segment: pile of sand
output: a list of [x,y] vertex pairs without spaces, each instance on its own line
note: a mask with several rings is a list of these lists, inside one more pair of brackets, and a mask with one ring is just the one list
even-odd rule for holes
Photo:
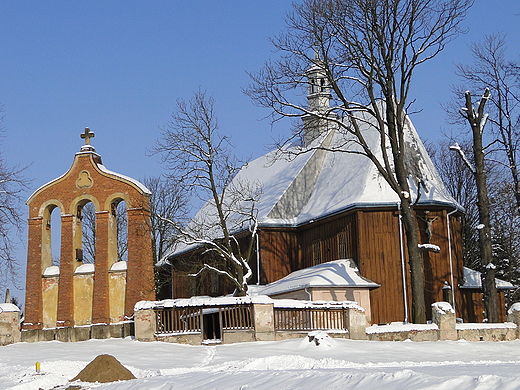
[[74,378],[70,381],[80,380],[84,382],[97,382],[104,383],[125,380],[135,379],[137,378],[114,357],[110,355],[105,354],[98,356],[91,362]]

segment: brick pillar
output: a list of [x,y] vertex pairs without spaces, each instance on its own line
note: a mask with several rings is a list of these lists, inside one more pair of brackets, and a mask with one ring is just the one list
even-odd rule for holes
[[75,223],[75,217],[71,214],[61,216],[61,238],[60,261],[60,276],[58,292],[58,302],[57,327],[70,327],[74,326],[74,305],[73,274],[75,270],[77,261],[74,251],[74,232],[76,228]]
[[108,252],[109,226],[109,218],[110,216],[108,211],[96,212],[96,229],[95,264],[93,300],[92,324],[110,324],[109,294],[109,277],[108,273],[109,269]]
[[127,282],[125,306],[125,316],[128,318],[133,315],[135,303],[142,300],[155,300],[153,261],[151,243],[149,212],[142,208],[131,208],[127,210],[128,224],[128,259]]
[[23,329],[41,329],[43,320],[42,280],[42,255],[41,251],[42,245],[42,224],[43,218],[37,217],[28,219],[28,254],[27,259],[26,282],[25,317]]

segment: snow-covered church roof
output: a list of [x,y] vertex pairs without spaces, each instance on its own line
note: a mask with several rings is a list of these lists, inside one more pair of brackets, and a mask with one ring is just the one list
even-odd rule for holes
[[336,287],[352,287],[375,288],[380,287],[380,285],[369,280],[369,279],[362,277],[352,260],[344,259],[324,263],[311,267],[296,271],[279,280],[269,284],[262,288],[255,289],[255,293],[262,295],[266,295],[271,296],[291,291],[300,290],[306,288],[317,288],[321,287],[325,288]]
[[[240,171],[235,180],[260,184],[263,193],[257,204],[258,212],[258,221],[260,225],[283,225],[296,226],[341,212],[354,207],[370,207],[395,206],[399,201],[398,197],[378,171],[375,165],[366,157],[357,153],[321,150],[315,146],[322,146],[329,149],[338,149],[345,144],[344,150],[357,151],[352,138],[337,130],[332,130],[316,141],[309,152],[299,154],[290,160],[282,158],[275,160],[274,151],[251,162]],[[409,120],[405,135],[408,159],[415,172],[419,172],[423,185],[418,203],[426,205],[440,205],[460,207],[448,192],[429,157],[412,124]],[[381,155],[378,132],[367,125],[364,135],[377,155]],[[416,184],[411,178],[412,197],[416,200],[417,194]]]
[[[367,157],[356,152],[361,151],[352,136],[346,132],[335,129],[321,134],[307,149],[297,146],[290,146],[281,151],[273,151],[252,161],[243,167],[233,180],[232,185],[247,187],[257,186],[262,190],[255,202],[259,227],[278,226],[295,227],[340,213],[354,208],[396,206],[399,201],[398,196],[378,171],[376,166]],[[407,165],[410,171],[410,182],[412,200],[418,198],[417,179],[422,180],[418,205],[442,205],[446,207],[460,208],[456,201],[451,197],[434,166],[411,121],[407,120],[405,135]],[[380,133],[370,124],[371,119],[367,117],[361,117],[359,123],[365,127],[363,134],[375,155],[381,159]],[[191,226],[215,226],[217,219],[212,202],[208,202],[194,217]],[[229,229],[238,231],[247,228],[243,213],[230,213],[228,220]],[[219,238],[211,229],[205,229],[205,238]],[[179,245],[175,251],[177,253],[187,250],[187,246]],[[242,204],[244,209],[251,209],[251,205]]]

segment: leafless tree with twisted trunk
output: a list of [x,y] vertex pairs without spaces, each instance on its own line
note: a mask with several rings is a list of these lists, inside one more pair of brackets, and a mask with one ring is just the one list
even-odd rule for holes
[[[185,193],[200,199],[206,203],[186,227],[179,226],[178,222],[164,216],[161,218],[176,228],[180,239],[186,247],[203,247],[201,269],[192,276],[197,276],[204,271],[214,272],[227,278],[235,287],[235,295],[245,295],[247,291],[247,282],[253,273],[248,263],[253,253],[256,239],[257,227],[255,203],[258,198],[259,189],[254,185],[233,180],[243,165],[230,151],[229,137],[218,133],[218,122],[214,109],[214,99],[203,92],[199,91],[188,102],[180,100],[170,122],[162,131],[162,137],[157,141],[154,151],[162,156],[162,160],[168,171],[168,177]],[[246,245],[239,245],[236,234],[249,229]],[[206,254],[220,259],[215,263],[203,261]]]

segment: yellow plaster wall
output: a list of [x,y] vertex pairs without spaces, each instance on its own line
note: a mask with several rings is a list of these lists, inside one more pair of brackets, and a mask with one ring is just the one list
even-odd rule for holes
[[58,288],[59,284],[59,275],[54,277],[42,277],[43,307],[43,328],[55,328],[57,319]]
[[[311,288],[313,287],[307,289],[308,293],[303,289],[271,296],[273,299],[285,299],[308,300],[317,301],[321,300],[326,301],[345,301],[345,300],[357,302],[365,311],[366,318],[368,323],[371,323],[371,316],[370,293],[369,289],[351,288]],[[311,297],[308,296],[310,292]]]
[[92,322],[92,312],[93,290],[93,273],[87,274],[74,274],[74,317],[75,325],[90,325]]
[[312,300],[339,301],[347,300],[350,301],[354,301],[365,310],[365,313],[368,323],[371,323],[371,316],[370,293],[369,289],[349,288],[314,288],[310,290],[312,294]]
[[124,321],[125,303],[126,277],[126,270],[122,271],[110,271],[109,276],[109,291],[110,313],[110,319],[111,323],[116,323]]

